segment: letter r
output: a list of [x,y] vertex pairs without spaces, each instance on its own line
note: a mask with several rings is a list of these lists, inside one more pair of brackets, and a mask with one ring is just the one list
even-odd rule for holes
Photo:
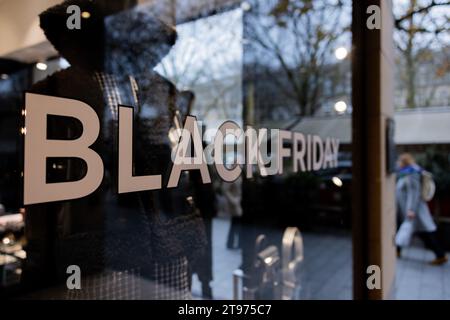
[[[103,178],[104,169],[101,157],[89,147],[97,140],[100,130],[100,123],[96,112],[88,105],[77,100],[26,93],[26,114],[25,125],[26,129],[25,140],[24,171],[24,204],[28,205],[49,202],[76,199],[89,195],[99,187]],[[87,169],[86,175],[80,180],[68,182],[46,183],[46,161],[48,157],[71,158],[77,158],[85,161]],[[83,132],[79,138],[72,140],[47,140],[47,115],[54,115],[75,118],[80,121],[83,127]]]

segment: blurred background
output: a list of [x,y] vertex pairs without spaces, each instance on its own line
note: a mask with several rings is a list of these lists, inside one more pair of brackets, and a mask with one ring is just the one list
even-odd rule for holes
[[[288,169],[283,175],[239,180],[231,184],[223,182],[213,172],[212,195],[206,200],[216,204],[213,212],[205,218],[211,257],[192,276],[192,293],[194,298],[232,299],[247,295],[251,298],[280,298],[273,286],[282,267],[283,238],[286,228],[295,227],[300,230],[302,242],[302,258],[295,270],[295,299],[353,299],[353,237],[352,210],[355,195],[353,190],[353,113],[352,64],[354,45],[352,41],[352,0],[213,0],[136,1],[135,5],[156,15],[167,24],[177,28],[178,39],[168,54],[154,67],[154,71],[174,84],[179,91],[191,91],[195,97],[190,110],[206,129],[205,143],[211,142],[220,123],[231,120],[244,127],[283,129],[341,139],[338,168],[320,171],[296,173]],[[446,250],[450,251],[450,3],[443,0],[393,0],[389,14],[392,18],[393,82],[389,84],[393,93],[394,153],[410,152],[421,166],[433,174],[437,189],[434,198],[428,204],[438,227],[439,238]],[[53,48],[39,27],[38,13],[62,1],[0,0],[0,193],[0,292],[7,297],[21,296],[24,292],[20,284],[22,262],[26,260],[26,242],[23,217],[26,213],[22,201],[24,116],[24,92],[48,76],[71,67],[70,63]],[[396,278],[392,297],[399,299],[450,299],[450,266],[434,267],[425,264],[432,256],[420,243],[415,241],[396,263]],[[226,159],[231,166],[240,155],[232,154]],[[269,264],[266,256],[259,256],[262,252],[278,262]]]

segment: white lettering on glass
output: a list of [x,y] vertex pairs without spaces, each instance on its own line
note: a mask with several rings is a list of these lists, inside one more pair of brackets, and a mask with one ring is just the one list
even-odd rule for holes
[[[100,123],[96,112],[87,104],[77,100],[26,93],[26,113],[25,126],[26,130],[25,141],[24,170],[24,201],[25,205],[81,198],[93,193],[100,185],[103,178],[104,169],[102,160],[98,154],[89,147],[97,140],[100,130]],[[87,171],[85,176],[77,181],[54,183],[46,183],[46,166],[47,158],[77,158],[83,160],[86,164]],[[47,115],[52,115],[75,118],[81,122],[83,129],[81,136],[73,140],[57,140],[47,139]]]
[[[95,111],[87,104],[77,100],[26,93],[26,100],[24,186],[24,205],[76,199],[90,195],[100,186],[104,173],[104,166],[101,158],[91,147],[98,138],[100,131],[100,121]],[[284,161],[292,157],[292,172],[315,171],[338,167],[339,139],[328,137],[323,139],[317,135],[274,129],[261,128],[256,130],[249,126],[244,132],[236,123],[228,121],[221,125],[211,144],[204,147],[199,124],[194,116],[186,116],[183,128],[178,128],[179,141],[172,146],[172,160],[173,164],[168,183],[166,188],[177,188],[182,171],[200,170],[203,184],[211,182],[208,164],[214,164],[221,179],[227,182],[233,182],[242,175],[242,168],[246,167],[246,178],[253,178],[255,165],[258,169],[261,176],[284,174]],[[162,175],[135,176],[133,158],[133,107],[119,106],[118,135],[118,193],[124,193],[162,189]],[[87,170],[85,177],[76,181],[52,183],[46,183],[46,164],[48,158],[78,158],[85,162]],[[83,130],[79,138],[71,140],[47,139],[48,115],[76,118],[82,125]],[[227,166],[227,158],[234,154],[235,162],[231,168]],[[230,135],[234,138],[233,144],[225,138]],[[207,158],[205,153],[213,155]]]

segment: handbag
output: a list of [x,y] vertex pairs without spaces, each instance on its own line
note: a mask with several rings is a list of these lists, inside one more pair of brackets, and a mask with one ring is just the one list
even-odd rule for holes
[[409,246],[409,245],[411,241],[414,229],[413,223],[414,224],[413,220],[409,219],[406,219],[401,225],[396,235],[395,240],[396,245],[400,247],[404,247]]

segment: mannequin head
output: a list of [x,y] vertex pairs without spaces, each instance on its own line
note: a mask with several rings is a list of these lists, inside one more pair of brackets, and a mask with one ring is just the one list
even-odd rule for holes
[[[71,65],[94,71],[101,71],[122,75],[135,75],[152,70],[163,57],[168,53],[175,42],[177,37],[175,29],[162,22],[147,9],[133,7],[136,0],[109,1],[105,0],[68,0],[47,10],[40,15],[40,22],[46,36],[56,49]],[[69,30],[66,25],[68,17],[67,8],[72,5],[80,6],[81,12],[90,12],[90,17],[81,21],[81,30]]]
[[147,9],[138,7],[105,17],[105,23],[106,55],[105,59],[108,72],[120,75],[136,75],[145,73],[151,71],[172,48],[176,41],[177,36],[175,28],[168,26],[156,17]]
[[[116,13],[133,6],[136,0],[117,0],[113,1],[99,0],[67,0],[60,4],[52,7],[40,14],[40,25],[48,39],[59,53],[72,65],[89,69],[101,69],[104,63],[105,34],[104,25],[104,18],[109,15]],[[81,10],[81,12],[89,12],[90,18],[81,18],[81,29],[68,30],[67,25],[67,21],[70,15],[67,12],[67,8],[72,5],[77,5]]]

